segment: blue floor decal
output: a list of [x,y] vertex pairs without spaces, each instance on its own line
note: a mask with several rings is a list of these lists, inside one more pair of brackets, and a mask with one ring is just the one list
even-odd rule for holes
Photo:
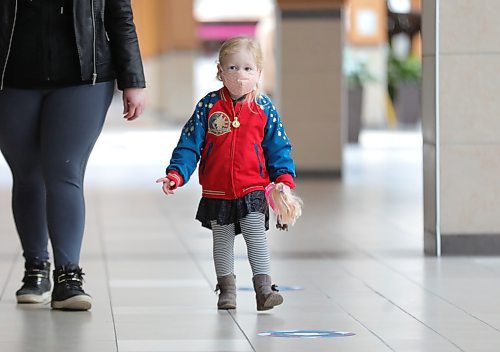
[[294,338],[326,338],[341,337],[354,336],[356,333],[348,332],[335,331],[313,330],[290,330],[288,331],[273,331],[258,333],[259,336],[279,337]]

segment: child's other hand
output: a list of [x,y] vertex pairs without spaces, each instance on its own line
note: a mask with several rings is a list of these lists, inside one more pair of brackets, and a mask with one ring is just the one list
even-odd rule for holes
[[173,170],[168,170],[166,176],[158,179],[155,183],[163,183],[163,188],[162,186],[163,192],[167,195],[174,194],[174,190],[179,187],[183,185],[183,178],[177,171]]
[[163,183],[162,189],[165,194],[168,195],[174,194],[173,190],[176,188],[177,188],[177,186],[175,182],[166,177],[163,177],[156,180],[156,183]]

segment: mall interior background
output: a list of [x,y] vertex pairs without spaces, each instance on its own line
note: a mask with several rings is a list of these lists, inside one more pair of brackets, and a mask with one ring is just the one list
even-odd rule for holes
[[[214,50],[225,37],[239,33],[256,36],[261,40],[266,53],[267,65],[262,86],[272,97],[287,123],[287,132],[295,142],[294,154],[300,175],[341,178],[347,176],[349,151],[362,148],[375,139],[391,144],[393,140],[419,141],[415,147],[422,148],[422,180],[424,201],[422,234],[426,254],[500,254],[500,221],[496,213],[500,189],[493,176],[497,174],[495,159],[497,149],[496,104],[492,94],[497,86],[495,78],[484,69],[496,58],[495,23],[486,9],[497,4],[492,0],[485,0],[488,5],[462,0],[457,4],[449,1],[390,0],[335,0],[219,1],[215,7],[211,1],[135,1],[138,27],[144,49],[150,88],[150,107],[166,123],[182,123],[203,91],[216,87]],[[466,94],[470,84],[474,94]]]
[[[122,121],[120,94],[115,95],[103,132],[89,161],[85,184],[87,219],[81,264],[86,274],[85,288],[94,298],[93,311],[75,314],[50,310],[50,305],[18,306],[14,300],[23,272],[23,260],[10,209],[11,176],[3,158],[0,165],[0,351],[151,352],[359,351],[446,352],[450,351],[497,352],[500,341],[499,271],[500,186],[498,182],[500,133],[499,106],[500,75],[492,74],[500,54],[497,13],[500,9],[498,0],[393,0],[276,0],[133,0],[148,83],[149,106],[142,117],[130,123]],[[233,34],[255,35],[263,44],[267,58],[263,89],[273,97],[293,143],[298,168],[297,191],[304,201],[304,214],[288,233],[271,228],[268,235],[272,256],[273,277],[285,298],[284,304],[267,313],[257,314],[244,241],[238,237],[235,244],[238,291],[238,310],[217,312],[210,232],[193,220],[201,192],[196,177],[167,199],[154,181],[162,175],[183,123],[188,119],[198,99],[208,90],[217,89],[215,51],[222,40]],[[306,331],[302,338],[268,337],[267,332]],[[338,338],[310,338],[338,331],[356,334]],[[441,253],[436,249],[443,238]]]

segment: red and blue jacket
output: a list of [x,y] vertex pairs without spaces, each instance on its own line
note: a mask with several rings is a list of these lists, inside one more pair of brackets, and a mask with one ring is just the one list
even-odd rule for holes
[[294,188],[295,167],[291,155],[291,144],[275,107],[267,96],[261,95],[249,103],[245,101],[234,104],[226,87],[219,90],[210,93],[200,100],[192,116],[184,126],[178,143],[173,152],[167,171],[167,177],[176,183],[176,187],[188,182],[200,159],[199,171],[199,181],[202,187],[202,196],[207,198],[236,199],[256,190],[263,190],[271,182],[282,182]]

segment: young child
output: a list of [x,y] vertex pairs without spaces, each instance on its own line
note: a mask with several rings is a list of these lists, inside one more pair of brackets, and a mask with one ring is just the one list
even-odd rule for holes
[[272,182],[288,189],[294,187],[295,168],[291,155],[291,145],[275,107],[268,97],[257,92],[257,85],[262,71],[262,54],[258,43],[251,38],[237,37],[225,41],[220,50],[216,77],[224,83],[222,89],[210,93],[200,100],[192,116],[183,128],[181,136],[166,170],[166,176],[156,181],[163,183],[163,192],[169,196],[177,188],[188,182],[200,159],[199,180],[202,187],[202,196],[196,216],[203,226],[213,231],[213,255],[219,290],[218,309],[236,309],[236,291],[234,269],[234,237],[241,232],[247,245],[248,256],[252,271],[258,311],[271,309],[284,301],[271,281],[270,272],[270,255],[265,232],[269,227],[269,208],[266,201],[265,188]]

